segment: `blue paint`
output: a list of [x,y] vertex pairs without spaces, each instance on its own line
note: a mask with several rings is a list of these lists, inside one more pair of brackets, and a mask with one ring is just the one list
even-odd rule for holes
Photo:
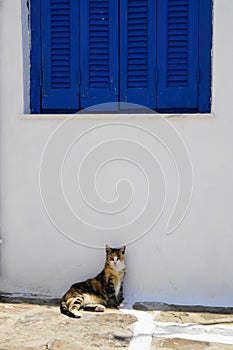
[[79,108],[79,32],[79,1],[75,0],[50,0],[48,1],[42,1],[41,11],[42,65],[43,78],[42,87],[42,109],[62,109],[73,110]]
[[120,1],[120,101],[140,104],[152,108],[156,108],[156,81],[155,77],[156,71],[156,2],[153,0],[142,0],[136,2],[132,0]]
[[200,1],[199,18],[199,56],[200,78],[199,84],[198,105],[198,112],[202,113],[206,113],[210,112],[211,108],[211,59],[212,37],[212,0],[206,0],[204,1]]
[[31,1],[31,72],[30,83],[31,113],[63,112],[72,113],[80,108],[85,108],[96,104],[110,102],[128,102],[140,104],[157,110],[161,112],[196,112],[205,113],[210,111],[211,89],[212,0],[101,0],[50,0],[46,1],[35,0]]
[[100,1],[88,0],[80,2],[80,11],[81,15],[80,19],[81,67],[81,85],[80,89],[81,93],[81,107],[85,108],[99,103],[118,102],[118,55],[118,2],[115,0],[102,0]]
[[40,95],[41,93],[40,89],[41,85],[41,44],[40,46],[41,40],[40,15],[40,0],[35,0],[31,2],[30,11],[31,35],[31,48],[30,57],[31,61],[30,80],[30,107],[31,113],[39,114],[41,111]]
[[198,92],[198,18],[199,0],[184,0],[180,1],[168,0],[158,0],[158,11],[157,15],[158,27],[158,43],[157,47],[158,67],[158,81],[157,104],[157,109],[162,109],[197,108]]

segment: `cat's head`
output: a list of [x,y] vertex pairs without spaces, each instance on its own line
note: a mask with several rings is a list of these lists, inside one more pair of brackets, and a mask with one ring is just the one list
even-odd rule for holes
[[125,268],[124,259],[124,254],[126,249],[126,245],[121,248],[112,248],[107,245],[106,246],[106,265],[110,266],[111,267],[115,270],[120,271],[124,269]]

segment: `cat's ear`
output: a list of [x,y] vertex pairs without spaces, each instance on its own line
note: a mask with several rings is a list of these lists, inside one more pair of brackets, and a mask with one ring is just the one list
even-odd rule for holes
[[126,247],[127,246],[124,246],[120,249],[123,254],[125,253]]
[[110,249],[109,245],[106,245],[106,252],[108,255],[111,251],[111,247]]

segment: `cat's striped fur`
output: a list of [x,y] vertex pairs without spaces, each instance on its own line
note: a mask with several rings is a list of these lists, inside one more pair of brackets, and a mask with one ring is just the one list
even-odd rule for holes
[[123,281],[126,271],[124,261],[125,246],[119,249],[111,248],[107,244],[106,249],[106,261],[104,269],[94,278],[89,279],[85,281],[73,284],[62,298],[60,304],[60,311],[68,316],[77,318],[81,317],[80,309],[99,311],[104,311],[105,307],[116,308],[123,302]]

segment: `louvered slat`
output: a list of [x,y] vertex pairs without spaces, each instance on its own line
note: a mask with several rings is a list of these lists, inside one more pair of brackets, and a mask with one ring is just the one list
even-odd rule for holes
[[[94,0],[89,0],[89,87],[99,88],[97,87],[107,88],[109,83],[109,1],[107,0],[98,1]],[[95,40],[101,38],[101,41]]]
[[155,95],[156,85],[155,76],[156,54],[155,50],[156,34],[156,1],[152,0],[127,0],[119,2],[121,11],[120,15],[121,21],[120,62],[121,101],[135,103],[145,105],[154,109],[156,100]]
[[186,87],[188,84],[188,0],[182,0],[178,1],[170,0],[168,3],[168,53],[167,76],[167,85],[170,87],[180,86],[181,87]]
[[128,64],[127,85],[128,88],[137,87],[147,87],[148,61],[147,62],[148,52],[148,35],[147,30],[148,22],[148,3],[146,0],[138,1],[129,0],[128,3]]
[[71,109],[77,109],[79,105],[79,98],[78,73],[79,63],[78,40],[79,36],[78,31],[78,12],[79,0],[48,0],[42,2],[42,62],[43,73],[42,96],[42,107],[45,109],[54,109],[58,108]]
[[64,0],[59,2],[56,0],[51,0],[51,89],[65,89],[71,87],[71,77],[70,70],[71,54],[70,50],[71,38],[70,31],[71,33],[70,12],[70,4],[69,0]]
[[80,10],[82,14],[81,19],[81,26],[82,30],[81,39],[81,69],[82,73],[81,92],[81,104],[84,108],[94,104],[106,102],[117,101],[118,99],[118,36],[118,1],[114,0],[88,0],[79,2],[81,6]]
[[158,75],[157,96],[157,109],[197,109],[198,93],[198,20],[199,0],[157,0],[158,41],[157,58]]

